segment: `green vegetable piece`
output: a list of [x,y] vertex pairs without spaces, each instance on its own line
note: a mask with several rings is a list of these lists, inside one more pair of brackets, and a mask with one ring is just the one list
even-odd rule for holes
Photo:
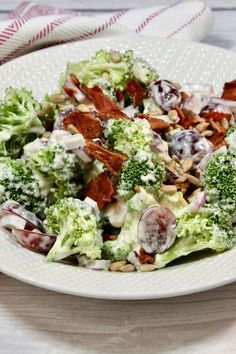
[[56,242],[46,257],[48,261],[58,261],[74,254],[84,255],[93,260],[101,258],[101,252],[102,240],[101,231],[99,227],[99,220],[96,216],[92,214],[91,208],[85,203],[78,199],[70,198],[65,198],[45,210],[46,218],[44,222],[46,229],[49,234],[57,235]]
[[158,162],[155,154],[153,153],[147,152],[140,150],[137,154],[132,157],[126,162],[123,165],[120,176],[119,181],[118,188],[118,192],[121,197],[128,199],[135,193],[135,187],[140,186],[144,188],[148,193],[157,194],[163,182],[165,175],[165,169],[163,164]]
[[82,169],[78,159],[72,152],[66,151],[64,146],[58,143],[51,143],[36,153],[31,154],[29,158],[30,164],[32,166],[33,170],[39,172],[51,185],[50,191],[53,196],[52,200],[59,200],[66,197],[77,197],[78,192],[81,188],[82,174]]
[[140,192],[135,194],[128,202],[128,208],[124,226],[122,227],[120,232],[116,240],[112,241],[107,241],[103,243],[102,250],[102,254],[103,258],[107,259],[111,259],[113,261],[122,260],[126,260],[130,252],[139,245],[137,234],[137,228],[139,220],[144,209],[152,205],[157,204],[156,200],[154,196],[148,193],[142,188],[141,188]]
[[24,145],[29,142],[34,140],[37,136],[42,134],[44,130],[43,126],[37,115],[37,112],[41,107],[39,103],[33,98],[32,93],[24,88],[16,89],[10,87],[6,89],[5,100],[0,103],[0,156],[11,156],[15,158],[19,156],[22,151]]
[[144,119],[138,119],[134,121],[126,120],[110,119],[107,124],[106,128],[104,131],[104,135],[107,139],[107,144],[109,148],[115,151],[123,153],[130,157],[134,154],[139,150],[150,151],[150,145],[153,140],[153,134],[149,123]]
[[220,153],[213,156],[212,157],[206,168],[204,176],[204,180],[205,188],[208,194],[208,200],[211,206],[213,204],[218,204],[224,210],[225,210],[231,214],[235,213],[236,209],[236,153],[232,152],[226,153]]
[[8,157],[0,157],[0,185],[2,189],[0,196],[0,204],[8,200],[13,200],[19,203],[28,209],[36,214],[42,213],[46,206],[46,191],[41,188],[40,181],[37,176],[34,175],[27,161],[22,159],[14,160]]
[[197,251],[208,249],[218,252],[222,252],[231,248],[232,248],[235,243],[236,237],[232,224],[231,216],[225,212],[216,207],[212,208],[204,208],[197,212],[187,212],[180,217],[178,221],[178,236],[177,240],[172,247],[162,254],[158,254],[156,257],[156,263],[157,268],[163,268],[169,263],[178,258]]

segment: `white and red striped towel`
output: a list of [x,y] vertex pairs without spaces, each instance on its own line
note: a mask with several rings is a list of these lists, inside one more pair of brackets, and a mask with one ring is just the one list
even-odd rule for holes
[[199,41],[209,32],[212,24],[212,13],[209,7],[201,1],[192,1],[181,1],[173,2],[167,6],[158,6],[133,10],[123,10],[111,14],[101,15],[95,17],[83,16],[78,12],[73,12],[60,9],[56,9],[46,5],[41,5],[30,2],[23,2],[13,11],[7,20],[0,22],[0,64],[31,51],[50,45],[98,37],[117,36],[122,36],[132,34],[139,34],[149,36],[155,36],[165,38],[174,38]]

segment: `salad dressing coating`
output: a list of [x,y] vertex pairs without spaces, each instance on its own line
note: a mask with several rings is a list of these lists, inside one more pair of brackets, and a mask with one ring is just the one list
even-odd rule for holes
[[70,260],[90,269],[127,272],[138,271],[151,271],[164,267],[176,259],[198,251],[207,250],[222,252],[234,247],[236,239],[236,127],[235,118],[236,96],[236,80],[226,83],[222,89],[222,97],[217,97],[211,84],[176,83],[167,78],[160,78],[156,70],[142,58],[136,58],[131,49],[123,53],[112,50],[99,50],[91,59],[68,64],[61,76],[58,91],[45,96],[43,102],[38,102],[27,88],[7,88],[5,96],[0,103],[0,201],[1,205],[0,226],[10,230],[16,241],[28,249],[46,254],[47,261]]

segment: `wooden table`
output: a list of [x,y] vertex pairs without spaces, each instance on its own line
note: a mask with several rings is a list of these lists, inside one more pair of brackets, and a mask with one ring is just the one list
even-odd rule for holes
[[[106,354],[136,354],[177,353],[181,354],[236,353],[236,283],[206,292],[177,298],[147,301],[137,301],[125,302],[88,299],[59,294],[30,286],[0,274],[0,354],[93,354],[97,353]],[[207,43],[236,51],[236,0],[210,0],[205,1],[214,8],[215,20],[214,28],[204,41]],[[159,3],[168,3],[168,0],[118,0],[64,0],[58,1],[54,0],[47,3],[63,7],[82,10],[87,13],[93,14],[119,8],[127,8],[147,6]],[[9,10],[15,7],[18,2],[14,0],[0,0],[0,20],[4,17]]]

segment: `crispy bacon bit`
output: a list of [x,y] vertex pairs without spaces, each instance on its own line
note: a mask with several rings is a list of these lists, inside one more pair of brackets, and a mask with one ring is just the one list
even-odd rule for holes
[[222,97],[222,98],[230,100],[236,101],[236,80],[234,80],[230,82],[226,82],[224,86]]
[[71,124],[76,127],[81,134],[87,139],[93,139],[101,136],[102,134],[102,127],[100,122],[98,118],[97,118],[90,112],[86,112],[86,113],[78,111],[74,111],[70,113],[69,113],[63,121],[63,125],[65,129]]
[[117,239],[117,235],[116,235],[105,233],[102,234],[103,239],[104,243],[106,241],[113,241]]
[[225,141],[224,140],[227,129],[223,128],[221,124],[220,123],[224,120],[222,119],[226,119],[229,121],[231,118],[231,114],[222,113],[222,112],[209,111],[202,114],[203,118],[210,124],[213,131],[213,135],[212,136],[208,138],[213,144],[215,150],[219,148],[220,147],[225,145]]
[[124,98],[124,96],[121,90],[120,89],[116,89],[116,95],[118,102],[121,102]]
[[179,106],[176,106],[175,109],[177,112],[180,119],[179,124],[185,128],[186,129],[188,129],[193,126],[197,123],[197,121],[196,117],[194,113],[185,109],[182,110]]
[[146,251],[142,248],[140,249],[139,262],[142,264],[154,264],[155,262],[155,255],[153,255],[146,253]]
[[86,140],[85,150],[89,156],[103,162],[109,171],[118,176],[120,172],[123,164],[128,158],[126,155],[110,151],[102,147],[90,140]]
[[90,181],[87,186],[85,192],[85,197],[88,197],[96,201],[100,209],[103,209],[106,204],[112,201],[111,200],[111,199],[115,192],[111,179],[109,177],[107,172],[103,172],[95,178]]
[[225,117],[228,120],[232,119],[231,118],[231,114],[219,112],[213,111],[210,111],[203,113],[202,116],[207,122],[211,120],[218,122],[221,122]]
[[135,107],[139,107],[141,104],[143,99],[146,95],[144,89],[141,84],[137,81],[133,79],[131,79],[126,85],[126,89],[128,93],[131,97],[133,101],[133,106]]
[[64,85],[63,88],[63,89],[68,96],[73,97],[76,92],[76,90],[70,87]]
[[151,115],[140,113],[142,114],[138,114],[139,119],[140,118],[143,118],[147,120],[150,124],[152,130],[157,131],[163,131],[167,130],[170,126],[170,123],[167,122],[161,119],[156,118],[149,116]]
[[70,78],[73,83],[76,87],[80,88],[80,84],[81,86],[80,82],[75,74],[71,73],[73,74],[70,74]]
[[189,97],[189,96],[186,92],[182,91],[181,90],[180,94],[182,98],[182,101],[187,101]]
[[70,76],[72,81],[76,87],[77,87],[84,92],[90,100],[92,100],[97,110],[99,111],[99,115],[101,118],[108,119],[112,118],[117,119],[126,119],[128,118],[115,103],[110,98],[106,96],[103,92],[98,86],[94,86],[93,88],[90,88],[85,85],[81,85],[79,81],[76,76],[77,75],[71,74]]

